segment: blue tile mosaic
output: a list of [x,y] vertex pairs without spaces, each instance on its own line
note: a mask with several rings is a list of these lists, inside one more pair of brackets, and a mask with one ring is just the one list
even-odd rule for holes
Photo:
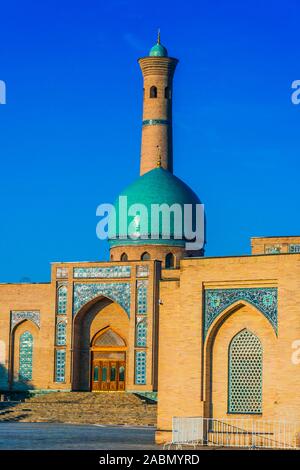
[[147,314],[147,301],[148,287],[149,281],[147,280],[140,280],[138,281],[137,282],[137,313],[140,314]]
[[147,323],[146,319],[142,319],[144,320],[137,321],[136,328],[136,346],[139,347],[146,347],[147,345]]
[[289,253],[300,253],[300,244],[290,244],[289,247]]
[[140,385],[145,385],[146,383],[146,351],[136,351],[135,356],[135,384]]
[[131,276],[131,266],[125,266],[122,265],[118,266],[101,267],[79,268],[74,268],[73,274],[74,278],[127,278]]
[[68,290],[66,285],[63,285],[59,287],[57,291],[57,312],[59,315],[63,315],[66,314],[67,310],[67,294]]
[[18,324],[23,321],[25,320],[29,320],[33,322],[39,329],[40,327],[40,311],[36,310],[29,310],[31,311],[25,310],[22,310],[18,311],[12,311],[11,314],[11,330]]
[[219,314],[235,302],[244,300],[251,304],[261,311],[269,321],[277,334],[277,315],[278,293],[277,288],[240,288],[238,289],[205,289],[204,314],[204,335],[206,336],[208,329]]
[[265,254],[280,254],[282,252],[283,246],[282,244],[273,244],[271,245],[265,245]]
[[66,356],[66,351],[63,349],[57,349],[55,353],[55,382],[65,382],[65,376]]
[[82,307],[84,305],[93,299],[101,295],[105,296],[118,303],[125,310],[129,318],[130,314],[130,298],[131,294],[130,283],[113,282],[115,283],[74,283],[74,293],[73,310],[73,314],[76,314]]
[[136,277],[142,278],[144,277],[148,277],[149,275],[149,265],[137,265],[136,268]]
[[68,270],[67,268],[59,267],[56,270],[56,277],[60,279],[63,278],[68,278]]
[[156,125],[168,125],[169,123],[169,121],[164,119],[149,119],[147,120],[143,120],[142,123],[143,126]]
[[33,337],[31,333],[26,331],[20,336],[19,355],[19,381],[28,381],[32,380],[33,356]]
[[59,321],[56,326],[56,345],[61,346],[67,345],[66,344],[66,323],[63,319],[63,321]]

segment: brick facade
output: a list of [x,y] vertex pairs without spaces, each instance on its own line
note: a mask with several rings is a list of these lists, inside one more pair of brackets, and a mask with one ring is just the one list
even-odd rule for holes
[[[50,284],[0,284],[0,340],[5,347],[5,351],[2,355],[1,372],[1,390],[51,389],[58,390],[90,390],[90,348],[92,340],[96,333],[108,327],[119,334],[126,341],[126,390],[153,391],[157,386],[157,309],[154,297],[157,291],[159,265],[154,261],[147,262],[111,263],[52,263],[52,276]],[[19,377],[20,359],[20,336],[26,331],[30,332],[33,338],[32,380],[24,381]],[[135,384],[135,352],[141,350],[146,352],[146,379],[144,384]],[[147,323],[147,339],[144,347],[136,347],[136,328],[137,318],[145,319]],[[55,359],[56,351],[65,351],[64,380],[57,380],[55,369]],[[57,323],[64,321],[66,325],[66,333],[65,344],[59,345],[56,338]],[[143,311],[139,313],[137,289],[141,283],[145,285]],[[62,285],[67,288],[66,307],[59,311],[59,290]],[[40,325],[36,325],[27,313],[39,311]],[[12,312],[21,312],[20,320],[15,326],[11,326]],[[79,304],[77,297],[83,295]],[[130,269],[130,273],[124,271],[124,268]],[[76,289],[76,285],[80,285],[81,290]]]
[[[0,391],[42,390],[87,391],[91,389],[93,377],[91,361],[94,338],[108,331],[120,339],[126,362],[125,391],[158,392],[158,427],[156,437],[158,442],[170,441],[173,416],[198,416],[222,418],[228,417],[232,411],[229,406],[233,393],[241,398],[238,404],[239,417],[248,415],[249,410],[256,419],[283,419],[300,420],[300,354],[296,350],[300,341],[300,237],[252,238],[252,256],[188,258],[183,244],[179,247],[174,244],[116,245],[111,248],[109,262],[52,263],[51,282],[43,284],[0,284]],[[139,59],[144,78],[144,105],[141,160],[141,174],[149,172],[158,164],[172,172],[172,78],[178,60],[165,56]],[[231,342],[243,332],[245,338],[254,339],[250,345],[241,339],[235,362],[231,358]],[[176,257],[172,269],[166,269],[166,256],[170,252]],[[112,345],[108,344],[107,353],[115,352]],[[252,343],[258,345],[259,352],[250,348]],[[145,251],[149,256],[143,259]]]
[[[197,416],[214,417],[219,419],[231,417],[245,417],[249,414],[232,415],[228,413],[229,345],[234,336],[242,330],[247,329],[256,335],[261,342],[263,351],[262,384],[262,413],[250,415],[257,419],[268,419],[300,421],[300,399],[297,391],[300,386],[299,366],[295,360],[295,341],[300,340],[300,319],[298,309],[300,301],[300,254],[281,254],[235,257],[207,258],[182,261],[177,279],[163,280],[160,285],[160,307],[158,423],[157,442],[170,441],[172,416]],[[205,338],[203,327],[205,310],[203,302],[205,289],[264,289],[270,287],[278,289],[278,303],[277,307],[278,323],[277,333],[263,313],[257,307],[242,299],[235,302],[219,313],[210,327]],[[171,357],[173,367],[169,366]]]

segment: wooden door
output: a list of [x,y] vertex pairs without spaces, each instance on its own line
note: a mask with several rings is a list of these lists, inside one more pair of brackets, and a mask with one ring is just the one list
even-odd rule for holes
[[125,361],[118,361],[118,390],[123,391],[125,391],[125,381],[126,365]]
[[125,390],[125,385],[126,361],[109,361],[94,359],[92,362],[92,385],[91,387],[92,391],[121,391]]
[[100,389],[100,378],[101,370],[100,366],[99,361],[95,361],[93,362],[92,371],[92,390],[95,391],[99,391]]
[[109,390],[112,391],[117,391],[117,361],[110,361],[109,366]]
[[108,391],[109,389],[109,361],[102,361],[98,360],[100,372],[99,381],[99,390],[104,391]]

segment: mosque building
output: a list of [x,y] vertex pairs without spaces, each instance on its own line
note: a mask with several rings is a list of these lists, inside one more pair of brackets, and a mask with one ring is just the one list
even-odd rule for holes
[[[115,205],[117,217],[116,235],[109,237],[110,259],[105,262],[52,262],[50,283],[0,284],[0,391],[126,391],[150,396],[158,401],[157,442],[169,441],[173,416],[198,416],[222,418],[251,416],[256,419],[300,419],[300,348],[300,237],[265,237],[251,239],[251,255],[218,257],[205,257],[205,243],[197,250],[188,250],[187,239],[175,236],[173,223],[169,238],[163,237],[163,225],[159,224],[155,238],[123,237],[122,226],[129,227],[132,219],[121,211],[118,199]],[[138,60],[144,80],[140,176],[119,195],[126,196],[128,205],[143,204],[150,212],[153,204],[163,204],[196,207],[201,202],[192,189],[173,173],[172,111],[173,95],[173,77],[179,60],[170,57],[159,39],[148,55]]]

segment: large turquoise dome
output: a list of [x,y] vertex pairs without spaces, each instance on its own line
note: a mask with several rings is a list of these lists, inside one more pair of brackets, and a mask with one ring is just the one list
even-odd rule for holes
[[[198,196],[181,180],[165,169],[158,167],[146,173],[125,189],[120,195],[114,206],[116,213],[116,237],[112,239],[112,233],[109,229],[109,239],[110,247],[121,245],[160,244],[164,245],[185,246],[185,240],[174,239],[174,219],[171,215],[170,224],[170,239],[163,239],[163,225],[161,219],[157,228],[155,240],[150,238],[150,228],[148,230],[149,236],[147,240],[141,238],[141,234],[144,234],[144,226],[143,222],[145,219],[144,214],[140,212],[140,217],[137,221],[135,215],[126,215],[129,213],[119,204],[123,204],[119,198],[126,195],[128,208],[135,204],[143,204],[146,208],[148,212],[148,225],[150,227],[151,217],[151,208],[154,203],[159,205],[166,204],[170,206],[178,203],[182,209],[182,215],[184,204],[191,204],[193,208],[200,203]],[[122,227],[126,226],[129,234],[135,234],[134,239],[126,238],[122,235]]]

